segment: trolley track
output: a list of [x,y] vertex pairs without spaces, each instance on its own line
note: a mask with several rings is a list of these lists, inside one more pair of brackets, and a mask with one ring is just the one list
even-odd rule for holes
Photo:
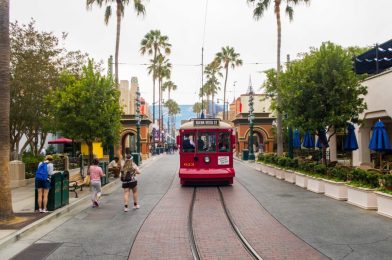
[[[240,242],[245,250],[248,254],[250,258],[255,259],[262,259],[242,234],[239,229],[236,225],[229,211],[226,206],[222,192],[220,188],[216,187],[219,194],[219,198],[222,208],[230,226],[235,236]],[[193,191],[192,201],[190,205],[188,225],[188,230],[192,252],[193,258],[196,260],[202,259],[201,252],[201,248],[198,247],[197,240],[195,234],[194,227],[194,223],[193,219],[195,202],[196,198],[197,188],[196,186]]]

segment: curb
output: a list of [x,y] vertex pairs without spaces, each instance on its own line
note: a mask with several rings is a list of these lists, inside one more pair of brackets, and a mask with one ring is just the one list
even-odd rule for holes
[[[57,209],[46,216],[16,231],[1,239],[0,240],[0,250],[4,248],[10,244],[18,241],[32,232],[38,228],[59,217],[65,214],[70,212],[82,204],[87,200],[90,199],[91,194],[87,194],[80,199],[61,208]],[[113,181],[102,187],[102,191],[106,191],[110,190],[114,186],[120,182],[117,180],[113,180]],[[150,158],[140,165],[139,168],[141,169],[143,168],[157,159],[161,158],[161,156],[158,157]],[[79,212],[83,210],[89,206],[81,208]]]

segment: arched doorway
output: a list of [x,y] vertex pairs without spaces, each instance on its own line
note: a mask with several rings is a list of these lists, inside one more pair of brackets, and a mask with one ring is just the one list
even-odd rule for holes
[[126,131],[128,132],[123,133],[121,139],[121,152],[122,156],[125,156],[126,154],[130,154],[138,152],[137,151],[137,137],[135,132],[131,131]]

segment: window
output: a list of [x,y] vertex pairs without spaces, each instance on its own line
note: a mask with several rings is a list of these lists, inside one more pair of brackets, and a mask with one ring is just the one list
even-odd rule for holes
[[182,151],[185,152],[194,152],[195,150],[194,133],[185,133],[182,138]]
[[218,140],[219,153],[220,152],[229,152],[230,150],[230,134],[228,133],[219,133]]
[[198,138],[197,143],[198,152],[216,152],[216,134],[213,132],[202,132],[198,134]]

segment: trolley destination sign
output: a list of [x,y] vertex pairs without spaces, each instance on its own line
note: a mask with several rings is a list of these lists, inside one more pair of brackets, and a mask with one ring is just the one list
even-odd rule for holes
[[195,119],[193,120],[194,124],[192,125],[197,126],[219,126],[219,120],[217,119]]

